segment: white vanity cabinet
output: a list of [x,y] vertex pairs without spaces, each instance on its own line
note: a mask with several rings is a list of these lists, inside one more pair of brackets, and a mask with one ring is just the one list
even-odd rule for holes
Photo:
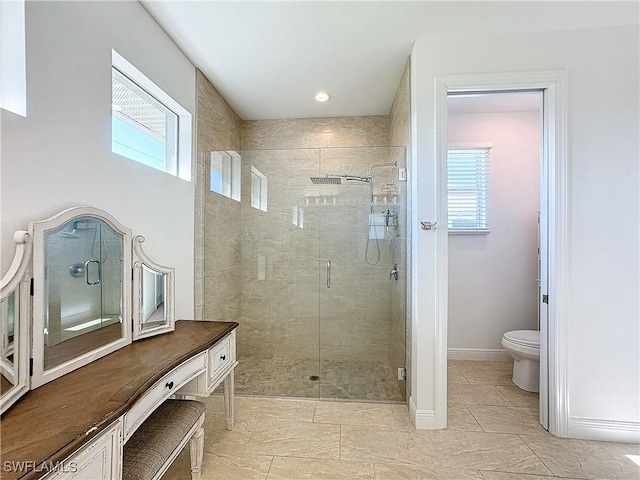
[[123,433],[122,420],[118,419],[94,440],[81,448],[61,463],[50,465],[53,470],[42,479],[45,480],[79,480],[83,479],[100,480],[120,480],[122,476],[122,437]]
[[[224,383],[227,428],[233,428],[233,370],[237,364],[235,360],[235,322],[180,321],[176,322],[175,331],[136,342],[35,389],[2,416],[2,434],[0,438],[3,464],[16,464],[25,459],[34,460],[29,471],[3,471],[2,478],[7,480],[18,478],[29,479],[119,480],[121,476],[123,447],[134,432],[143,426],[146,419],[170,397],[188,395],[207,396],[219,383]],[[60,465],[55,472],[48,467]]]
[[[0,412],[1,416],[0,455],[3,461],[1,479],[92,480],[121,480],[124,446],[137,430],[142,434],[154,426],[154,418],[159,415],[164,425],[163,409],[145,425],[145,421],[159,408],[177,404],[166,399],[190,395],[207,396],[223,382],[228,429],[233,427],[233,371],[236,365],[235,322],[175,321],[174,269],[154,262],[142,251],[143,236],[132,237],[132,231],[106,212],[92,207],[73,207],[42,221],[30,222],[27,230],[15,233],[16,254],[7,274],[0,281]],[[204,415],[198,407],[195,429],[201,432],[192,436],[200,438]],[[182,432],[180,424],[166,423],[169,433]],[[165,460],[170,463],[184,443],[179,443]],[[144,441],[141,452],[156,452]],[[196,461],[192,466],[194,475],[200,471]],[[180,409],[193,402],[182,402]]]
[[227,429],[233,429],[234,423],[234,370],[238,363],[236,359],[236,333],[234,329],[231,333],[207,350],[207,368],[206,375],[201,375],[188,383],[177,392],[178,394],[186,397],[193,396],[209,396],[221,382],[223,384],[223,388],[226,417]]

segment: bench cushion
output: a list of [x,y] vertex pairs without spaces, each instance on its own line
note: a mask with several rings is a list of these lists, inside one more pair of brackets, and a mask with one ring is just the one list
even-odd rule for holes
[[189,400],[178,400],[168,399],[149,416],[130,438],[124,446],[123,471],[123,480],[147,480],[152,479],[183,440],[189,431],[196,423],[207,407],[201,402]]

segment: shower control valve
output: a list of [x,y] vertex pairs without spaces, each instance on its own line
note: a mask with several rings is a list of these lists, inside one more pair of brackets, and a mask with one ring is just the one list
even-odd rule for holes
[[389,277],[389,279],[394,278],[397,282],[399,272],[397,263],[393,265],[393,270],[391,270]]

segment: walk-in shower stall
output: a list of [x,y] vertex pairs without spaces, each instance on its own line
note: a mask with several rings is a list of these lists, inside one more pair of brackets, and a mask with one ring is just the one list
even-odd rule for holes
[[211,152],[204,219],[204,318],[223,319],[219,309],[224,309],[229,320],[238,320],[236,390],[242,394],[391,401],[404,401],[405,385],[399,378],[405,366],[406,228],[407,195],[405,147],[336,148]]

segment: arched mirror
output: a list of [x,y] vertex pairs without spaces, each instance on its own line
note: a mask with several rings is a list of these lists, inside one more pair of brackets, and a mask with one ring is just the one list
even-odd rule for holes
[[174,269],[160,265],[152,261],[141,248],[145,238],[139,235],[133,238],[133,340],[168,332],[174,330]]
[[30,223],[29,227],[34,237],[33,274],[38,281],[34,281],[33,318],[33,369],[32,388],[37,387],[122,347],[131,342],[131,305],[130,301],[131,269],[130,231],[105,211],[89,207],[77,207],[65,211],[47,220]]
[[30,279],[29,264],[32,246],[30,235],[25,231],[19,231],[13,236],[16,243],[16,252],[12,263],[7,273],[0,281],[0,404],[2,413],[17,401],[29,389],[28,378],[29,352],[29,315]]

